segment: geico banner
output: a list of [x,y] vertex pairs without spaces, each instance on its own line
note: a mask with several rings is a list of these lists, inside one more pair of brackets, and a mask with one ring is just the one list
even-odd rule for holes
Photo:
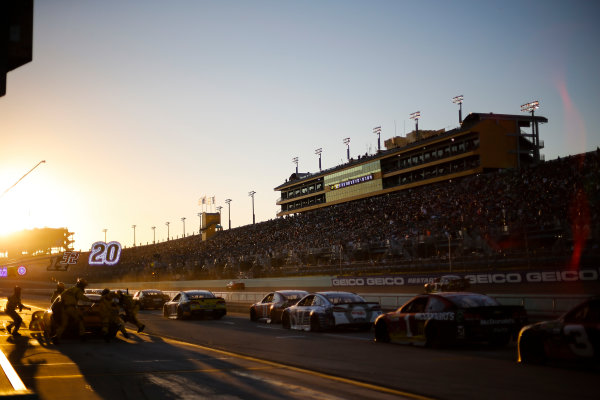
[[[600,267],[596,269],[537,271],[486,272],[471,274],[452,274],[468,279],[471,285],[484,284],[505,284],[528,283],[568,282],[589,281],[596,281],[600,280]],[[433,281],[445,274],[429,274],[427,275],[398,275],[347,277],[338,277],[332,278],[332,286],[342,287],[347,286],[420,286]]]

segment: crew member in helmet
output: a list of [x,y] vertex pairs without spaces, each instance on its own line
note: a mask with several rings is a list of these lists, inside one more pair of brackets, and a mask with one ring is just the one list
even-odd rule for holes
[[13,295],[8,296],[8,300],[6,304],[6,313],[12,318],[13,322],[8,325],[7,328],[8,333],[14,337],[18,337],[22,335],[18,331],[23,321],[19,314],[16,312],[16,308],[19,308],[19,312],[22,312],[23,309],[30,310],[32,309],[23,305],[21,302],[21,288],[15,285]]
[[51,304],[54,303],[55,299],[59,297],[64,291],[65,290],[65,286],[63,282],[57,282],[57,287],[55,291],[53,293],[51,299]]
[[52,338],[53,344],[58,344],[65,330],[71,321],[74,321],[78,326],[78,330],[79,336],[82,341],[85,340],[85,328],[82,315],[77,306],[78,300],[90,302],[92,301],[84,294],[84,290],[88,283],[84,278],[78,278],[76,284],[70,288],[65,290],[60,296],[61,300],[62,314],[61,322],[56,331],[56,333]]
[[100,302],[94,305],[95,308],[97,306],[101,317],[102,327],[102,333],[106,342],[109,342],[112,336],[109,331],[111,325],[115,325],[125,338],[129,338],[129,335],[125,329],[124,322],[119,316],[119,305],[114,301],[115,297],[107,287],[101,293]]
[[137,332],[139,333],[143,331],[145,327],[137,318],[137,314],[139,310],[139,305],[133,302],[132,296],[118,289],[117,293],[119,300],[119,302],[125,313],[125,321],[133,323],[138,328]]

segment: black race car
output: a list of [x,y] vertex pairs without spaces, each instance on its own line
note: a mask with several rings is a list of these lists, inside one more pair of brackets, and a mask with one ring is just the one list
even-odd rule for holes
[[137,291],[134,295],[133,298],[134,303],[138,304],[140,310],[147,309],[161,309],[165,302],[169,301],[169,296],[165,294],[160,290],[154,289],[145,289]]
[[201,318],[210,317],[214,319],[219,319],[226,315],[226,302],[222,297],[218,297],[208,290],[188,290],[179,292],[175,295],[173,299],[167,302],[163,306],[163,313],[164,317],[178,319],[183,319],[195,317]]
[[600,366],[600,297],[592,297],[579,304],[556,320],[541,322],[526,326],[520,330],[518,341],[518,361],[524,363],[542,363],[553,360],[560,360],[574,362],[582,361]]
[[275,323],[280,323],[282,314],[284,309],[297,303],[302,298],[308,294],[308,292],[301,290],[282,290],[268,293],[260,302],[253,304],[250,308],[250,320],[255,321],[261,319],[267,319],[268,322]]
[[375,342],[391,342],[440,347],[462,342],[486,342],[492,345],[501,346],[506,344],[518,333],[520,328],[527,323],[527,315],[525,309],[521,306],[500,305],[496,300],[486,295],[466,292],[443,292],[432,294],[423,294],[414,297],[396,311],[380,315],[375,322]]

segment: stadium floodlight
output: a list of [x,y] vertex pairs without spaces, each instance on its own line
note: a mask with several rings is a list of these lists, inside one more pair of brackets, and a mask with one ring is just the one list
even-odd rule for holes
[[164,224],[166,225],[168,230],[167,237],[167,241],[169,240],[170,236],[170,222],[168,221]]
[[252,218],[253,224],[255,224],[255,220],[254,205],[254,196],[256,193],[255,191],[251,191],[247,194],[252,198]]
[[322,148],[319,148],[315,150],[315,155],[316,153],[319,157],[319,171],[323,170],[321,168],[321,158]]
[[380,142],[381,126],[378,126],[373,128],[373,133],[378,135],[378,151],[382,150],[381,149]]
[[231,211],[230,204],[232,200],[230,199],[226,199],[225,201],[228,206],[229,218],[229,229],[231,229],[231,216],[230,209]]
[[219,214],[220,214],[223,207],[221,206],[217,206],[216,209]]
[[343,139],[343,143],[347,146],[347,158],[349,162],[350,160],[350,152],[349,148],[350,138],[348,137]]
[[185,223],[186,217],[181,217],[181,220],[183,224],[183,237],[185,237]]
[[136,225],[134,224],[132,225],[133,231],[133,245],[135,248],[136,244]]
[[532,112],[532,113],[537,109],[539,108],[539,101],[535,101],[521,105],[521,111],[524,112]]
[[418,111],[410,114],[409,118],[412,119],[414,119],[416,123],[415,131],[417,140],[420,139],[418,128],[418,121],[421,115],[420,116],[420,111]]
[[292,162],[296,164],[296,174],[298,174],[298,166],[299,158],[297,157],[293,157],[292,160]]
[[463,95],[459,95],[452,98],[452,102],[455,104],[459,104],[459,123],[462,124],[462,111]]
[[151,228],[153,231],[153,243],[154,245],[156,241],[155,238],[155,234],[156,226],[152,226]]
[[107,230],[105,227],[102,231],[104,232],[105,239],[105,243],[107,243]]
[[[534,101],[521,105],[521,112],[531,112],[531,135],[535,148],[535,153],[534,155],[536,163],[540,161],[539,148],[539,132],[536,128],[535,117],[535,110],[539,108],[539,101]],[[518,157],[518,165],[520,169],[520,157]],[[518,151],[520,154],[520,147],[518,147]],[[518,146],[520,145],[518,141]]]

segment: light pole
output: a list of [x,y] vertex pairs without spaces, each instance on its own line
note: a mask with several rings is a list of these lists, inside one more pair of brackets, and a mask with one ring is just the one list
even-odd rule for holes
[[378,135],[378,151],[382,150],[381,149],[380,140],[381,126],[376,126],[378,127],[373,128],[373,133]]
[[251,191],[247,194],[252,198],[252,216],[253,224],[255,224],[255,220],[254,205],[254,196],[256,193],[255,191]]
[[136,244],[136,225],[134,225],[136,224],[132,225],[133,231],[133,245],[135,248]]
[[183,237],[185,237],[185,223],[186,217],[182,217],[181,220],[183,224]]
[[231,229],[231,219],[230,208],[230,204],[232,200],[230,199],[226,199],[225,201],[228,206],[229,218],[229,229]]
[[415,136],[416,140],[419,140],[420,138],[418,127],[418,121],[420,117],[420,111],[418,111],[410,114],[409,118],[415,120],[416,124],[415,132]]
[[170,230],[169,225],[170,227],[170,222],[167,221],[165,224],[167,226],[168,232],[167,237],[167,241],[169,240],[170,234]]
[[[535,153],[534,154],[535,162],[539,163],[540,159],[539,150],[539,133],[536,127],[535,118],[534,113],[537,108],[539,108],[539,101],[535,101],[521,105],[521,112],[531,112],[531,126],[532,130],[530,135],[532,139],[534,145],[534,149]],[[520,167],[520,154],[518,154],[518,162],[519,162],[518,166]],[[519,141],[518,139],[518,153],[520,152]],[[519,131],[519,137],[520,135],[520,129]]]
[[202,213],[197,213],[197,215],[199,218],[199,229],[198,233],[200,234],[201,233],[202,223]]
[[348,137],[343,139],[343,143],[347,146],[347,158],[349,162],[350,160],[350,152],[349,148],[350,138]]
[[292,160],[292,162],[296,164],[296,176],[298,173],[298,165],[299,159],[298,157],[294,157]]
[[319,171],[323,170],[321,168],[321,158],[322,148],[319,148],[315,150],[315,155],[316,153],[319,157]]
[[455,104],[459,104],[459,124],[462,124],[462,111],[463,95],[459,95],[452,98],[452,102]]
[[103,230],[105,238],[105,243],[107,243],[107,230],[105,227]]
[[153,231],[153,243],[154,245],[156,241],[155,240],[155,232],[156,226],[152,226],[151,228]]

